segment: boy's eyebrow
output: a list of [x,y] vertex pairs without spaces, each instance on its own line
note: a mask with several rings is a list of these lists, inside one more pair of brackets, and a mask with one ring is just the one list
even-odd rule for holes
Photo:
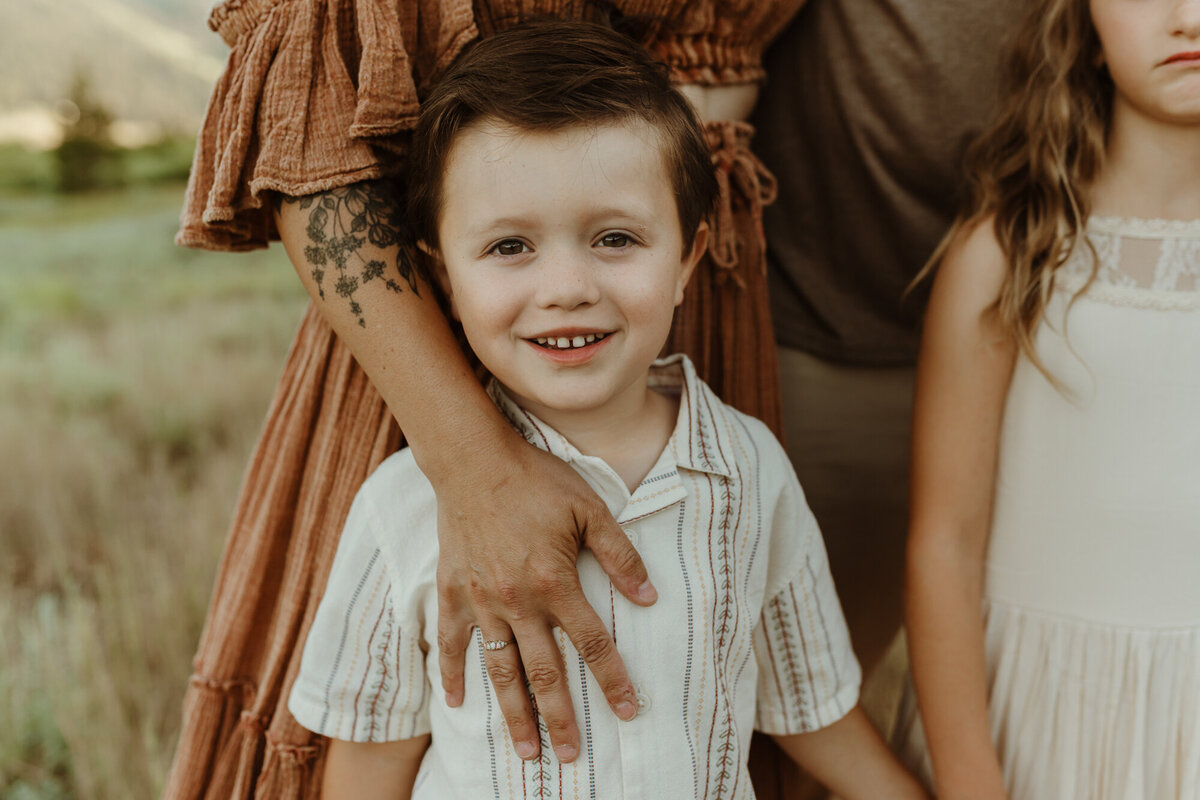
[[[583,220],[585,224],[594,224],[603,220],[618,220],[629,223],[635,223],[631,226],[642,232],[649,228],[647,221],[653,214],[647,209],[636,207],[604,207],[589,213]],[[532,218],[517,216],[506,216],[486,220],[477,225],[470,226],[465,233],[470,236],[481,236],[504,230],[525,229],[539,226],[545,222]]]
[[486,220],[479,224],[469,226],[466,233],[472,236],[477,236],[491,233],[500,230],[529,228],[533,221],[523,217],[500,217]]
[[602,220],[609,220],[618,219],[636,224],[637,229],[645,230],[648,226],[646,222],[654,216],[649,209],[636,205],[621,207],[603,207],[588,215],[588,220],[595,222]]

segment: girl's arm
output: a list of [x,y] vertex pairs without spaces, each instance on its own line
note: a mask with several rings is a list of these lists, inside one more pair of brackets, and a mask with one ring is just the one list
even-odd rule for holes
[[981,600],[985,557],[991,515],[999,432],[1016,350],[991,310],[1006,273],[1006,262],[989,220],[964,229],[950,246],[936,276],[927,313],[918,365],[914,406],[910,517],[906,585],[906,618],[912,673],[931,756],[938,797],[942,800],[1005,798],[1000,766],[989,734]]
[[327,746],[321,796],[330,800],[409,800],[423,755],[429,744],[431,738],[427,735],[413,739],[376,743],[362,743],[330,739]]
[[515,638],[519,645],[498,651],[488,660],[490,674],[518,751],[531,758],[539,753],[539,740],[525,683],[528,677],[559,759],[570,762],[579,751],[579,734],[551,625],[560,625],[586,659],[614,711],[627,720],[636,714],[633,688],[611,638],[582,593],[575,563],[580,546],[591,549],[618,589],[633,601],[648,605],[655,595],[639,556],[598,497],[567,464],[528,445],[502,417],[474,377],[424,279],[401,255],[393,189],[383,181],[361,183],[302,198],[281,198],[275,215],[280,237],[301,280],[335,332],[354,354],[401,426],[418,463],[437,493],[440,550],[438,639],[443,687],[450,705],[459,705],[463,694],[463,661],[472,626],[477,623],[488,638]]
[[793,760],[839,797],[849,800],[874,800],[881,797],[890,800],[928,800],[928,796],[917,780],[898,762],[859,705],[848,714],[831,725],[809,733],[774,736],[775,741]]

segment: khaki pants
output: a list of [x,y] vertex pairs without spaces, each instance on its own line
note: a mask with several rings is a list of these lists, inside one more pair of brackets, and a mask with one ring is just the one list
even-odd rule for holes
[[[896,638],[902,619],[902,585],[907,517],[909,439],[914,367],[866,367],[835,364],[794,349],[780,347],[779,354],[786,449],[823,533],[835,583],[866,679],[863,692],[864,707],[886,735],[894,716],[903,670],[903,653],[890,657],[884,669],[874,670]],[[755,769],[755,784],[760,800],[795,800],[824,797],[824,792],[796,770],[773,781]]]

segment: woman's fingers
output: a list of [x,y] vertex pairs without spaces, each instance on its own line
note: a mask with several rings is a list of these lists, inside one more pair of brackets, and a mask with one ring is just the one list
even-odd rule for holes
[[561,655],[552,630],[543,624],[531,624],[517,629],[516,634],[526,678],[536,700],[537,712],[546,728],[555,755],[560,762],[572,762],[579,756],[580,738]]
[[649,578],[648,573],[640,556],[623,531],[602,505],[585,517],[582,545],[592,551],[602,569],[607,573],[615,588],[634,603],[645,606],[652,605],[657,599],[657,592]]
[[540,740],[528,689],[523,674],[519,647],[510,628],[499,620],[491,619],[480,627],[483,661],[513,742],[514,749],[521,759],[535,759],[540,753]]
[[622,659],[612,638],[600,618],[580,593],[578,601],[562,603],[558,617],[563,632],[568,636],[599,684],[608,703],[618,717],[627,721],[633,719],[637,715],[636,695]]
[[[488,662],[490,676],[515,744],[524,740],[524,728],[513,729],[514,720],[523,726],[531,692],[555,753],[560,761],[571,762],[579,755],[579,734],[561,654],[551,628],[552,618],[545,606],[553,606],[565,595],[575,594],[577,603],[587,606],[578,578],[573,557],[561,560],[552,558],[542,567],[529,567],[523,576],[490,574],[488,584],[495,588],[494,595],[483,591],[483,581],[477,580],[471,592],[479,619],[496,621],[515,634],[516,646],[493,651],[509,655],[494,661],[501,669],[492,670],[492,662]],[[515,685],[522,689],[519,697]]]
[[474,623],[465,606],[460,602],[458,593],[450,584],[439,581],[438,629],[437,640],[439,655],[438,660],[442,686],[448,707],[459,707],[464,699],[464,677],[465,655]]

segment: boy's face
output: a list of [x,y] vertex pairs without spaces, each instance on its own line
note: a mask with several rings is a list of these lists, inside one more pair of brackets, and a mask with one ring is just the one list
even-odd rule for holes
[[645,400],[647,368],[662,348],[689,275],[703,249],[704,232],[685,253],[673,189],[655,130],[640,121],[594,127],[574,127],[552,132],[529,132],[486,120],[468,127],[455,138],[444,175],[439,226],[440,254],[454,310],[476,355],[523,407],[550,421],[563,412],[588,412],[622,403],[635,412]]

